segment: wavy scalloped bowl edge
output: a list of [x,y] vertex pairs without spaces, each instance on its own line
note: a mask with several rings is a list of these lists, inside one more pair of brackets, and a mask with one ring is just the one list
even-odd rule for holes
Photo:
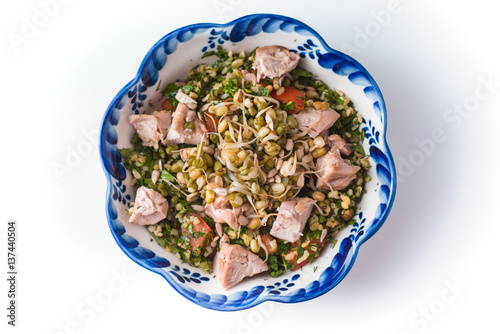
[[[114,98],[105,112],[101,125],[99,148],[102,167],[107,180],[106,201],[106,215],[109,227],[115,241],[126,255],[137,264],[162,276],[178,292],[186,298],[199,305],[211,309],[222,311],[233,311],[247,309],[266,301],[293,303],[309,300],[324,294],[338,285],[351,269],[356,259],[360,246],[374,235],[386,220],[394,202],[396,190],[396,171],[392,155],[386,140],[387,119],[386,106],[378,85],[366,69],[353,58],[331,48],[316,31],[307,25],[293,18],[272,14],[255,14],[242,17],[225,24],[206,23],[189,25],[170,32],[153,45],[144,58],[134,79],[125,85]],[[152,67],[161,69],[166,63],[166,56],[163,65],[156,54],[160,47],[165,47],[165,43],[180,36],[191,35],[201,31],[232,28],[232,32],[240,28],[235,34],[236,38],[241,38],[241,27],[246,28],[245,33],[253,34],[268,23],[277,21],[288,31],[292,26],[295,32],[307,33],[317,39],[327,54],[321,54],[318,50],[315,54],[306,47],[305,56],[322,58],[337,58],[349,64],[348,69],[352,67],[359,71],[345,74],[339,67],[341,74],[363,82],[368,82],[371,86],[364,94],[375,98],[382,127],[375,132],[375,125],[370,138],[364,138],[370,140],[370,152],[380,159],[380,171],[385,182],[383,195],[385,203],[381,203],[377,209],[378,214],[367,231],[363,231],[362,223],[355,226],[357,234],[353,237],[345,238],[338,244],[339,251],[317,280],[303,288],[297,289],[286,295],[269,293],[263,296],[266,287],[262,285],[255,286],[248,291],[238,291],[227,296],[219,294],[209,295],[181,284],[185,280],[199,280],[200,276],[176,265],[171,267],[171,271],[167,272],[162,266],[170,267],[170,262],[166,259],[157,256],[150,250],[142,247],[134,238],[127,236],[124,228],[119,226],[118,214],[113,203],[118,198],[122,201],[120,188],[125,177],[123,167],[119,168],[121,160],[111,148],[118,140],[108,123],[118,123],[115,113],[123,107],[124,100],[134,87],[141,89],[140,83],[147,79]],[[295,275],[283,281],[293,286],[292,280],[299,275]],[[372,124],[365,124],[369,132],[372,128]],[[379,163],[376,164],[377,174],[379,173]],[[258,27],[253,30],[252,22]],[[123,190],[123,203],[125,203],[125,195]],[[317,281],[323,278],[322,285]],[[226,40],[232,40],[228,35]],[[335,73],[340,74],[332,67]],[[325,59],[325,64],[329,65]]]

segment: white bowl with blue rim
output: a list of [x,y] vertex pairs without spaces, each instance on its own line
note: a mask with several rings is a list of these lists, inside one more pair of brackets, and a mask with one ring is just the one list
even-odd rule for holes
[[[378,86],[366,69],[353,58],[329,47],[320,35],[307,25],[293,18],[270,14],[257,14],[242,17],[226,24],[201,23],[183,27],[164,36],[149,50],[140,66],[137,76],[120,90],[107,109],[102,122],[100,137],[100,153],[103,167],[107,180],[106,213],[110,230],[119,247],[135,262],[143,267],[164,277],[169,284],[182,295],[200,306],[221,311],[232,311],[246,309],[267,301],[294,303],[313,299],[332,289],[347,275],[354,263],[360,246],[379,229],[387,218],[394,200],[396,189],[396,172],[392,156],[386,141],[386,126],[387,118],[385,104]],[[315,262],[296,271],[274,278],[265,273],[244,280],[229,290],[223,291],[217,278],[181,261],[156,243],[144,226],[127,223],[128,218],[125,211],[134,198],[135,189],[131,184],[132,176],[124,167],[118,149],[131,146],[130,141],[135,131],[128,121],[128,116],[160,109],[161,92],[163,85],[186,77],[189,70],[197,64],[205,62],[201,57],[207,51],[216,49],[218,45],[231,50],[249,52],[258,46],[281,45],[295,51],[302,57],[300,66],[313,73],[330,87],[343,91],[352,101],[362,116],[366,136],[362,145],[370,157],[371,168],[368,174],[373,178],[366,185],[366,191],[359,206],[359,212],[355,224],[346,228],[339,233],[334,247],[326,247]]]

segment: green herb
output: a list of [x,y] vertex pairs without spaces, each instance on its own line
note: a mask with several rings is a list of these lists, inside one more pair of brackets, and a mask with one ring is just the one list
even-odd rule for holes
[[293,70],[290,73],[292,76],[295,81],[301,77],[311,77],[312,75],[311,73],[306,71],[302,68],[298,66]]
[[130,156],[134,150],[135,149],[129,148],[127,149],[120,149],[119,152],[123,159],[129,160]]
[[353,118],[357,118],[357,115],[352,115],[341,119],[341,122],[343,126],[350,125],[350,123],[355,119]]
[[189,212],[194,212],[194,211],[191,206],[191,202],[189,202],[185,200],[182,199],[178,201],[180,202],[178,203],[182,204],[183,208],[179,213],[181,216]]
[[205,233],[201,232],[198,232],[196,231],[191,234],[194,236],[192,237],[196,239],[197,238],[205,236]]
[[278,257],[274,255],[270,255],[267,262],[271,277],[277,277],[283,273],[283,272],[282,268],[281,270],[278,262]]
[[337,91],[334,91],[329,89],[325,91],[325,99],[328,101],[334,101],[340,104],[342,104],[344,103],[344,99],[340,97],[340,96]]
[[165,247],[166,243],[166,240],[161,237],[155,235],[154,233],[150,232],[153,237],[158,243],[161,247]]
[[317,81],[312,84],[312,85],[318,92],[320,94],[327,89],[327,86],[323,83],[319,81]]
[[202,219],[206,222],[204,223],[207,223],[209,225],[213,225],[215,224],[213,219],[207,215]]
[[166,180],[170,182],[174,182],[175,180],[175,179],[172,174],[171,174],[165,169],[161,172],[160,177],[160,178]]
[[177,106],[179,102],[178,101],[175,97],[179,89],[179,88],[175,83],[171,83],[166,86],[166,87],[162,92],[162,94],[166,97],[169,102],[173,107]]
[[263,87],[258,90],[257,95],[262,96],[267,96],[265,97],[269,96],[269,90],[266,88]]
[[226,52],[219,44],[217,47],[217,52],[216,54],[218,58],[222,59],[226,59],[228,56],[227,50]]
[[232,97],[236,92],[238,88],[237,85],[237,80],[235,79],[229,79],[224,86],[223,92],[226,94],[227,94]]
[[286,254],[288,252],[290,245],[290,243],[285,243],[281,241],[278,241],[278,249],[277,253],[280,254]]
[[170,235],[171,233],[171,229],[170,225],[166,222],[164,224],[164,232],[165,232],[164,234]]
[[360,145],[355,145],[353,146],[352,147],[353,151],[354,151],[360,154],[365,155],[365,152],[362,146]]
[[251,94],[253,94],[253,91],[251,90],[252,84],[250,81],[243,89],[246,93]]
[[289,111],[293,111],[295,108],[295,102],[291,101],[290,101],[286,103],[281,105],[281,108],[284,110]]
[[184,235],[182,235],[181,238],[184,242],[184,247],[189,247],[190,243],[190,238],[188,236]]
[[333,126],[332,127],[330,132],[339,133],[343,133],[351,130],[352,124],[353,119],[357,117],[357,114],[345,117],[341,117],[339,121],[335,122]]
[[337,241],[338,240],[333,240],[330,246],[331,249],[334,249],[336,245]]
[[186,84],[186,85],[182,87],[182,89],[184,93],[189,94],[192,90],[193,92],[194,88],[192,84],[190,83]]
[[256,51],[258,47],[255,47],[249,54],[249,58],[255,55]]
[[313,272],[317,272],[316,271],[318,267],[316,266],[313,267]]
[[297,259],[299,259],[303,254],[305,250],[305,248],[304,248],[300,246],[299,245],[297,252]]
[[208,51],[204,53],[202,57],[202,59],[216,54],[215,51]]

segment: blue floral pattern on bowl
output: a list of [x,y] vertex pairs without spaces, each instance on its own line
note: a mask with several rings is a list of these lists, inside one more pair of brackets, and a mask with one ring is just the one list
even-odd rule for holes
[[[226,24],[195,24],[178,29],[166,35],[151,48],[142,63],[136,77],[119,92],[108,107],[102,122],[100,138],[100,156],[108,184],[106,196],[106,214],[111,232],[118,245],[133,261],[165,278],[171,286],[183,296],[201,306],[222,311],[234,311],[253,307],[265,301],[298,302],[309,300],[321,295],[332,289],[346,276],[353,264],[360,246],[380,228],[389,214],[396,193],[396,173],[393,159],[385,139],[386,127],[386,113],[384,100],[377,84],[365,68],[352,58],[329,47],[317,32],[305,24],[290,17],[268,14],[257,14],[242,17]],[[289,272],[276,279],[264,274],[248,279],[229,291],[222,291],[214,274],[209,275],[182,262],[157,244],[144,227],[127,223],[125,211],[134,197],[134,188],[130,185],[131,177],[124,167],[118,149],[130,146],[130,139],[134,131],[127,120],[128,115],[154,111],[161,108],[161,89],[166,83],[183,78],[190,68],[201,61],[203,53],[214,49],[219,45],[232,49],[250,51],[257,46],[280,44],[298,53],[303,59],[301,65],[318,76],[330,86],[343,91],[349,96],[363,117],[362,127],[365,131],[364,148],[370,155],[372,181],[367,184],[367,191],[360,205],[361,209],[353,226],[340,232],[336,246],[327,248],[315,263],[296,272]]]

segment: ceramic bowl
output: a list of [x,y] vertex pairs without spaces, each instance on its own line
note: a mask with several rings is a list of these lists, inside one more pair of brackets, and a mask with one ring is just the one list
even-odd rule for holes
[[[107,179],[106,212],[110,230],[118,246],[135,262],[143,267],[164,277],[169,284],[183,296],[200,306],[221,311],[230,311],[246,309],[267,301],[293,303],[313,299],[334,288],[347,274],[353,265],[360,246],[380,228],[388,216],[395,196],[396,186],[396,174],[393,160],[386,139],[386,109],[382,95],[375,81],[365,68],[351,57],[329,47],[320,35],[307,25],[293,18],[269,14],[257,14],[242,17],[226,24],[203,23],[186,26],[169,33],[158,41],[147,53],[139,69],[137,76],[120,90],[105,112],[100,133],[100,152],[104,171]],[[154,241],[145,227],[127,223],[125,210],[134,198],[135,190],[131,184],[131,174],[124,168],[118,148],[129,147],[134,130],[127,120],[129,115],[149,112],[160,109],[162,87],[168,83],[186,77],[188,71],[197,64],[204,62],[201,58],[205,52],[216,49],[218,45],[236,51],[251,51],[257,46],[282,45],[296,52],[302,57],[300,65],[313,73],[330,87],[343,91],[354,103],[364,120],[362,126],[367,134],[362,146],[369,154],[372,167],[368,173],[373,179],[366,184],[366,192],[360,204],[360,210],[355,224],[341,231],[334,247],[327,247],[315,262],[295,272],[289,272],[277,278],[273,278],[265,273],[245,280],[228,291],[223,291],[217,278],[198,269],[182,262],[172,254],[167,252]]]

